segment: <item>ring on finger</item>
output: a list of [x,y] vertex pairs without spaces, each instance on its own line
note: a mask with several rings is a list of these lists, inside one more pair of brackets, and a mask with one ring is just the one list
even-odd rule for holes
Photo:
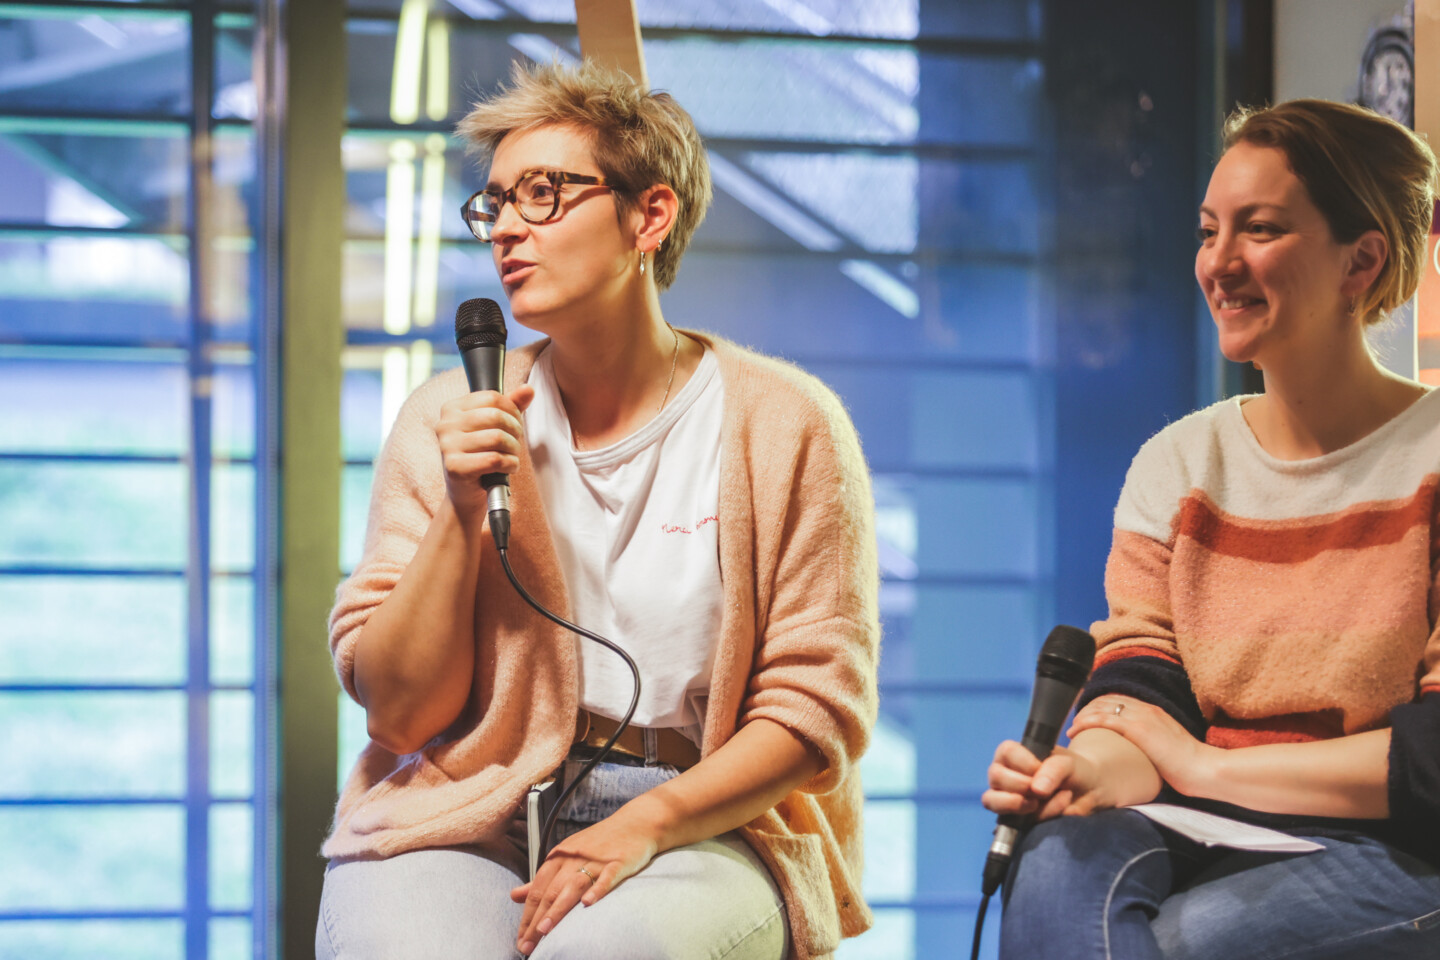
[[582,865],[578,868],[577,872],[585,875],[592,884],[597,880],[596,875],[592,874],[587,867]]
[[1124,709],[1125,703],[1115,703],[1113,710],[1113,715],[1117,717],[1121,715]]

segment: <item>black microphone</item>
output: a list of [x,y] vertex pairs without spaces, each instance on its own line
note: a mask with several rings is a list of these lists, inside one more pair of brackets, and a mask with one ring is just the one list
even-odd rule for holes
[[[1050,632],[1040,652],[1030,710],[1021,744],[1042,762],[1053,750],[1064,723],[1092,669],[1095,655],[1095,641],[1089,633],[1071,626],[1059,625]],[[1020,834],[1033,822],[1033,816],[1007,814],[999,816],[983,872],[982,893],[987,899],[999,887],[1007,872]]]
[[[503,393],[503,378],[507,333],[503,315],[498,304],[490,298],[476,298],[462,302],[456,310],[455,337],[471,392],[491,390]],[[507,546],[510,527],[510,490],[508,478],[503,472],[481,476],[481,484],[487,491],[487,507],[492,536],[498,549],[504,550]]]

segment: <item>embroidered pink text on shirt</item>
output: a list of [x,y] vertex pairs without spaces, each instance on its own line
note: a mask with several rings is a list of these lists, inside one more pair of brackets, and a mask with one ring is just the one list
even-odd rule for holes
[[697,532],[707,524],[718,522],[718,516],[712,515],[703,518],[695,524],[694,529],[678,524],[666,524],[662,523],[662,532],[669,533],[675,533],[690,534]]

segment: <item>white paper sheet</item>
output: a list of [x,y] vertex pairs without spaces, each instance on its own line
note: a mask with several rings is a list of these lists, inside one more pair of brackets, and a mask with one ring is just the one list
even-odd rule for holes
[[1234,849],[1269,852],[1306,853],[1325,849],[1321,844],[1294,837],[1284,833],[1196,810],[1169,804],[1151,803],[1126,808],[1141,813],[1154,821],[1206,846],[1221,846]]

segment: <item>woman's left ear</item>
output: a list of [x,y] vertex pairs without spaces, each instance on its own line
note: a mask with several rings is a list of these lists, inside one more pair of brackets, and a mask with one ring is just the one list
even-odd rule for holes
[[1372,229],[1364,233],[1351,244],[1352,250],[1345,279],[1342,285],[1342,292],[1349,296],[1358,296],[1370,289],[1382,271],[1388,257],[1388,243],[1382,231]]
[[670,231],[678,213],[678,198],[673,189],[664,184],[657,184],[648,188],[640,194],[637,206],[636,245],[641,251],[654,252]]

